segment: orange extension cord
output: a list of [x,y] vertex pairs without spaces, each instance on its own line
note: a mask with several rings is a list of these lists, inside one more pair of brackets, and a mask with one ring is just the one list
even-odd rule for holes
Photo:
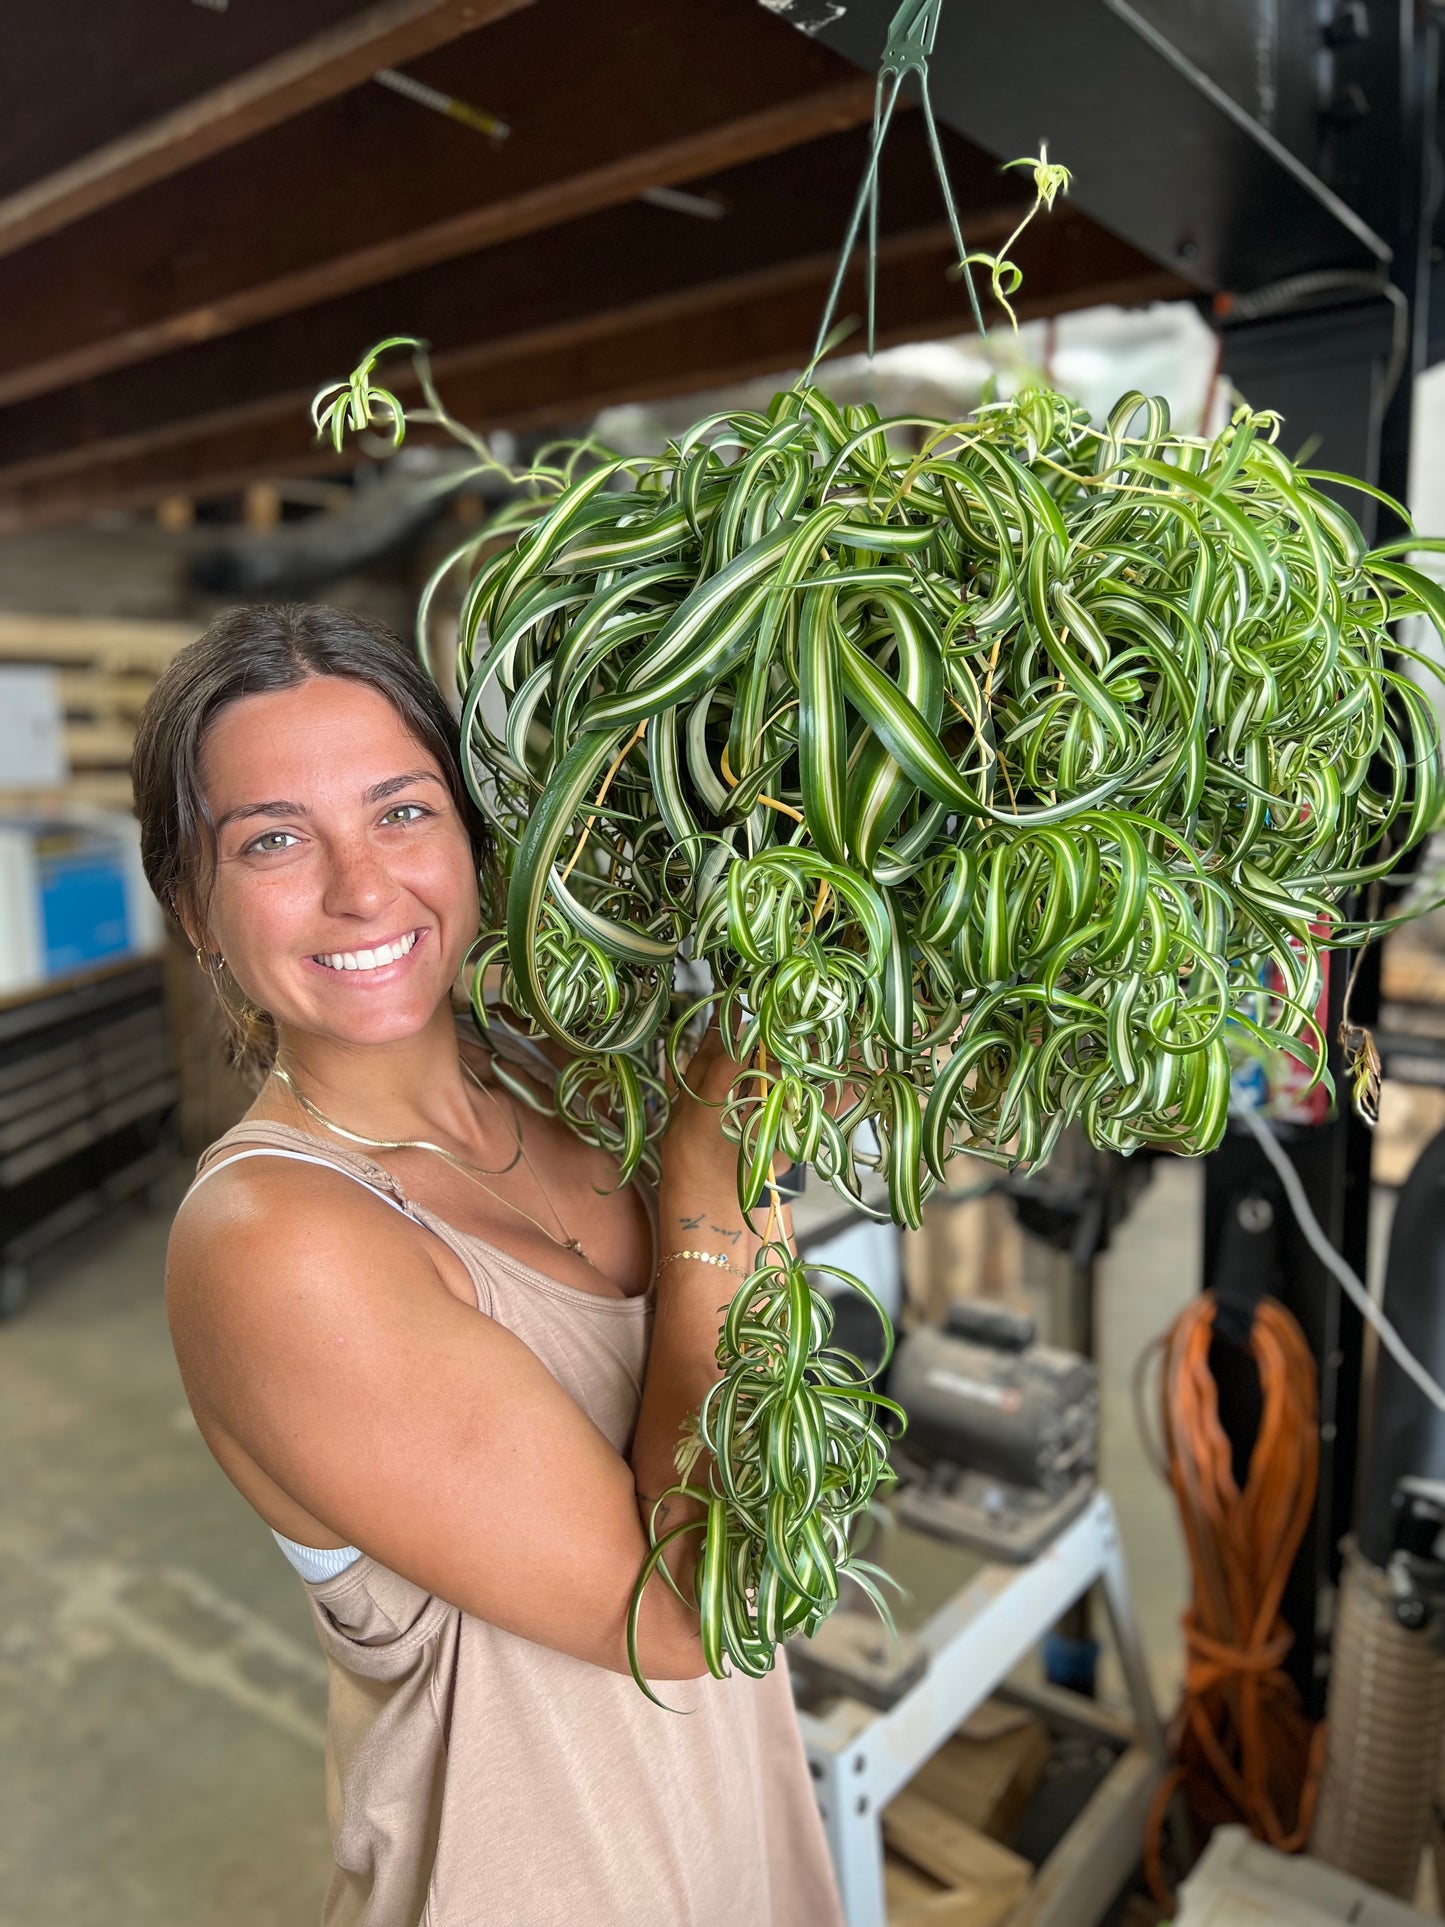
[[1172,1905],[1162,1868],[1162,1832],[1169,1801],[1180,1790],[1201,1832],[1228,1822],[1244,1822],[1256,1838],[1284,1851],[1300,1851],[1308,1838],[1323,1757],[1324,1727],[1307,1721],[1283,1662],[1294,1635],[1279,1614],[1284,1585],[1309,1521],[1317,1483],[1319,1447],[1315,1363],[1297,1322],[1276,1300],[1264,1298],[1257,1310],[1248,1347],[1259,1374],[1262,1411],[1243,1492],[1234,1481],[1231,1446],[1219,1422],[1217,1386],[1208,1362],[1216,1317],[1214,1297],[1207,1293],[1194,1300],[1164,1337],[1161,1395],[1166,1476],[1178,1503],[1192,1574],[1192,1599],[1182,1618],[1188,1659],[1183,1693],[1172,1731],[1175,1768],[1160,1786],[1150,1818],[1144,1863],[1155,1901],[1169,1911]]

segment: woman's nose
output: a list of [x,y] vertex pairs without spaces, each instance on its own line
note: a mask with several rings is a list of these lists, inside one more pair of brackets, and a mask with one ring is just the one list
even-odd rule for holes
[[338,916],[373,916],[394,900],[399,893],[382,854],[365,837],[334,844],[330,853],[324,904],[326,914]]

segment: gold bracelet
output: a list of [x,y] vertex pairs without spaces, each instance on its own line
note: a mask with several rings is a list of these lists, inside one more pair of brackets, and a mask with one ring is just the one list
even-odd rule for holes
[[745,1279],[747,1275],[729,1259],[723,1255],[688,1249],[679,1249],[670,1252],[660,1259],[658,1266],[659,1271],[669,1263],[679,1260],[690,1260],[728,1270],[741,1279]]

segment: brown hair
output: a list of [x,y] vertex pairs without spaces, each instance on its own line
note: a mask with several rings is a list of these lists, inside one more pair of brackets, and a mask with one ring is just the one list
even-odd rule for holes
[[[215,834],[200,778],[206,734],[222,708],[244,696],[290,690],[315,677],[340,677],[368,685],[388,701],[417,742],[435,758],[472,841],[485,893],[491,881],[492,845],[481,815],[467,789],[460,761],[457,727],[436,684],[414,652],[384,627],[355,614],[323,605],[246,606],[225,612],[173,658],[158,680],[139,719],[132,760],[132,777],[145,877],[156,896],[194,943],[204,932],[216,861]],[[274,1062],[277,1035],[269,1015],[250,1005],[221,958],[201,956],[227,1019],[232,1062],[258,1085]]]

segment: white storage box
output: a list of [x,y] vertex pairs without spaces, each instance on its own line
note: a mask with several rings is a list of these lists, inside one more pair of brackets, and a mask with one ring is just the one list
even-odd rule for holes
[[1420,1927],[1428,1918],[1396,1899],[1384,1896],[1351,1877],[1307,1857],[1284,1855],[1255,1841],[1242,1826],[1218,1828],[1202,1858],[1182,1887],[1175,1927],[1340,1927]]
[[160,950],[164,934],[163,919],[145,884],[140,864],[138,827],[133,818],[102,812],[79,812],[71,816],[0,816],[0,998],[11,997]]

